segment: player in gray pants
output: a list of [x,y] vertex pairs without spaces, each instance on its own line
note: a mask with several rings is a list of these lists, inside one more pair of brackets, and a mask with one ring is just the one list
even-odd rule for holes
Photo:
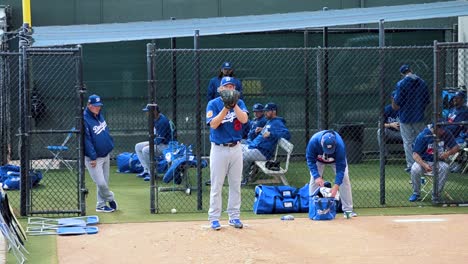
[[[247,109],[244,102],[240,100],[233,102],[224,102],[221,96],[209,101],[206,110],[206,122],[210,127],[210,139],[211,143],[210,160],[210,178],[211,182],[210,201],[210,207],[208,213],[208,219],[213,230],[218,230],[222,228],[219,222],[222,210],[222,191],[225,178],[227,175],[229,186],[229,197],[227,210],[229,217],[229,225],[238,228],[242,228],[243,224],[240,220],[241,190],[242,167],[243,163],[242,156],[242,148],[240,142],[242,138],[242,124],[247,123],[248,119]],[[228,90],[233,91],[236,83],[232,77],[224,77],[221,81],[221,86],[218,91],[224,94],[231,93],[223,90]]]

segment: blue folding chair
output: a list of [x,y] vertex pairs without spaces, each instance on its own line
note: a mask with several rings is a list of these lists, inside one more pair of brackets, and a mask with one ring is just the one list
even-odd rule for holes
[[68,169],[73,172],[73,166],[66,160],[62,157],[63,153],[69,150],[69,148],[67,144],[74,134],[72,133],[76,130],[73,126],[70,133],[68,133],[67,137],[66,137],[61,145],[49,145],[46,147],[53,156],[51,163],[50,162],[51,166],[47,166],[45,173],[53,167],[52,164],[54,164],[58,163],[60,168],[60,164],[62,164]]

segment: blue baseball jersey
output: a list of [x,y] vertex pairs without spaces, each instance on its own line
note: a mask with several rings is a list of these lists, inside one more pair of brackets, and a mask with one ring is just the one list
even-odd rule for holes
[[[262,154],[269,160],[273,155],[275,146],[280,138],[284,138],[290,140],[291,136],[289,131],[285,124],[287,123],[283,118],[279,117],[275,117],[275,118],[268,120],[264,126],[262,130],[253,140],[248,143],[248,148],[251,149],[256,148],[254,149],[259,149]],[[270,134],[268,137],[264,138],[262,134],[269,130]]]
[[[391,104],[388,105],[384,107],[384,123],[389,123],[400,122],[399,114],[399,110],[395,110],[393,109]],[[387,129],[393,130],[397,131],[396,130],[396,129],[391,127]]]
[[161,114],[159,114],[159,118],[158,119],[153,121],[154,127],[154,132],[155,136],[154,143],[158,145],[161,144],[168,144],[172,139],[170,124],[168,119],[165,115]]
[[[463,106],[456,108],[455,107],[451,109],[450,110],[447,117],[447,121],[450,123],[457,122],[468,121],[468,110],[467,108],[464,104]],[[451,133],[456,137],[458,137],[461,132],[465,130],[463,125],[458,125],[452,124],[454,125],[450,125],[446,126],[446,129],[450,130]]]
[[[424,161],[433,162],[434,144],[434,139],[432,131],[428,128],[425,128],[417,137],[414,143],[413,152],[418,153]],[[457,144],[451,132],[445,129],[445,132],[440,138],[438,149],[439,154],[447,150],[452,148],[457,145]]]
[[99,157],[105,157],[113,150],[114,146],[113,139],[110,134],[109,129],[103,115],[102,114],[102,110],[96,117],[87,107],[84,111],[84,118],[85,140],[85,156],[89,157],[91,160],[95,160]]
[[421,78],[414,74],[408,74],[401,80],[397,83],[396,88],[396,93],[394,97],[394,103],[400,107],[400,123],[416,123],[424,121],[424,113],[427,106],[430,102],[430,96],[428,88],[425,82]]
[[[216,129],[210,128],[210,141],[218,144],[222,144],[236,142],[242,140],[242,129],[243,125],[237,118],[235,111],[230,108],[229,112],[222,121],[220,125]],[[209,125],[212,119],[218,115],[222,111],[224,104],[220,96],[214,99],[209,101],[206,110],[206,124]],[[247,113],[248,111],[245,104],[240,98],[237,103],[241,110]]]
[[257,127],[262,127],[262,128],[266,125],[267,121],[267,120],[264,115],[260,118],[256,118],[251,121],[250,122],[250,127],[247,138],[250,140],[254,140],[257,135],[258,135],[255,131]]
[[[320,177],[317,167],[316,162],[319,162],[327,164],[335,164],[336,168],[335,184],[340,185],[342,184],[345,170],[347,165],[346,156],[346,150],[344,142],[340,135],[336,131],[330,130],[324,130],[316,133],[312,136],[307,146],[306,151],[306,158],[309,169],[314,179],[316,179]],[[336,139],[336,148],[334,153],[329,155],[324,154],[321,143],[322,135],[327,132],[334,132]]]
[[[217,76],[218,77],[213,77],[210,81],[208,86],[207,99],[209,101],[217,97],[219,97],[219,94],[217,90],[220,86],[221,78]],[[243,90],[242,83],[239,79],[235,78],[233,78],[233,79],[235,83],[235,89],[240,92],[240,98],[243,99]]]

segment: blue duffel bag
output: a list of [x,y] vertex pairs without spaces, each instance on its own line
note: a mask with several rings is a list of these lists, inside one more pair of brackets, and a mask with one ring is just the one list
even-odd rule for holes
[[313,220],[331,220],[335,218],[336,214],[336,201],[334,197],[320,197],[317,195],[313,195],[315,196],[310,196],[309,205],[309,218]]
[[258,185],[255,189],[255,198],[253,206],[253,212],[256,214],[264,214],[287,213],[292,213],[300,211],[300,195],[298,195],[298,189],[294,187],[288,186],[272,186]]
[[127,152],[123,152],[116,157],[118,172],[123,173],[139,173],[143,172],[144,169],[140,162],[136,153]]

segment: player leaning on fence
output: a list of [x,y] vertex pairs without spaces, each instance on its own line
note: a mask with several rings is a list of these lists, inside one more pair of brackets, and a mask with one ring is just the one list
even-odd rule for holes
[[87,107],[84,112],[85,146],[85,163],[90,175],[97,187],[97,201],[96,212],[114,212],[117,208],[117,204],[114,198],[114,193],[109,190],[109,183],[110,161],[109,154],[113,149],[114,146],[113,139],[110,135],[108,126],[101,112],[101,108],[103,105],[101,99],[98,95],[91,95],[88,100]]
[[210,160],[210,178],[211,182],[210,199],[210,207],[208,213],[208,219],[213,230],[219,230],[221,227],[219,220],[222,209],[222,191],[225,178],[227,175],[229,184],[229,195],[227,209],[229,217],[229,224],[237,228],[242,228],[243,224],[240,220],[241,192],[242,162],[242,150],[240,142],[242,138],[242,127],[248,120],[247,109],[243,101],[239,98],[239,94],[235,89],[235,83],[233,77],[224,77],[221,81],[221,85],[218,90],[221,96],[209,101],[206,110],[206,122],[210,127],[210,139],[211,143]]
[[309,186],[309,193],[313,193],[320,187],[324,187],[323,173],[325,165],[330,164],[335,174],[335,180],[331,192],[331,198],[336,196],[338,189],[340,192],[340,199],[342,203],[342,208],[345,213],[350,211],[349,215],[353,217],[358,216],[353,210],[353,206],[351,185],[348,173],[348,167],[346,155],[345,145],[340,135],[336,131],[330,130],[323,130],[314,134],[307,145],[306,154],[307,163],[310,171],[311,178]]

